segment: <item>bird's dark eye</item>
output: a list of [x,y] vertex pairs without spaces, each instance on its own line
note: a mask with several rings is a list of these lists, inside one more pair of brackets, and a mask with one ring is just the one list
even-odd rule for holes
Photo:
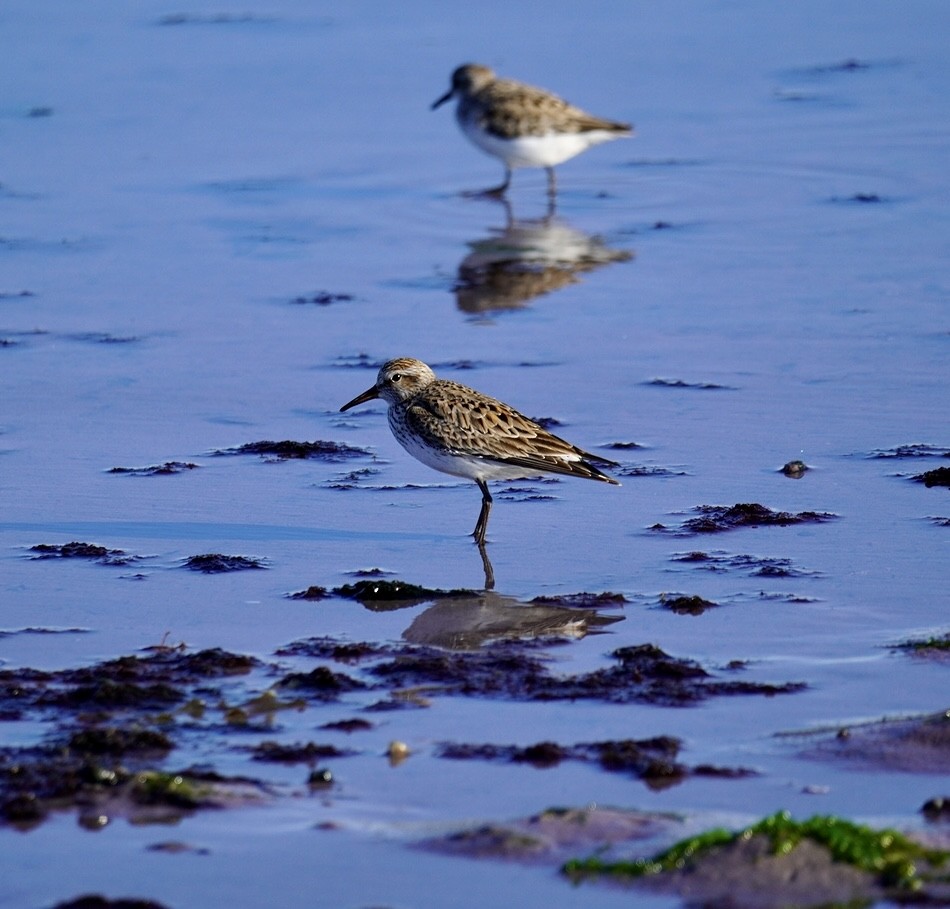
[[400,382],[403,378],[401,374],[397,373],[393,374],[391,378],[391,382],[396,383]]

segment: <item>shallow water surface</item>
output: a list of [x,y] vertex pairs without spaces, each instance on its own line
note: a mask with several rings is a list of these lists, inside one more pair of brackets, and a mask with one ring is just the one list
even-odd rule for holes
[[[0,826],[0,905],[45,906],[89,892],[154,899],[167,905],[477,906],[502,894],[522,906],[629,904],[625,891],[567,884],[552,863],[485,862],[418,849],[421,840],[470,825],[524,818],[555,805],[602,805],[681,814],[688,829],[741,824],[783,808],[919,829],[921,803],[946,791],[944,774],[855,766],[816,757],[797,733],[947,709],[947,664],[893,649],[899,642],[947,633],[949,491],[912,478],[948,464],[948,192],[950,27],[943,2],[798,4],[792,7],[595,2],[579,21],[573,4],[485,6],[452,12],[425,1],[383,11],[292,2],[187,11],[162,3],[57,5],[15,0],[0,13],[0,209],[0,669],[82,667],[163,643],[255,655],[265,665],[223,696],[255,697],[287,673],[330,663],[277,650],[313,636],[386,645],[434,634],[437,646],[498,618],[485,603],[458,609],[431,598],[386,610],[341,597],[290,599],[313,584],[332,589],[367,576],[447,590],[485,586],[484,565],[469,536],[480,502],[475,485],[431,472],[398,448],[378,402],[339,414],[390,356],[419,356],[439,373],[503,399],[583,447],[619,462],[620,488],[568,480],[498,484],[487,547],[501,604],[517,611],[536,596],[622,593],[599,633],[538,645],[557,675],[589,673],[612,665],[612,651],[649,642],[720,677],[765,684],[805,683],[795,694],[712,697],[689,706],[422,694],[415,708],[372,713],[379,691],[276,714],[245,741],[330,742],[358,753],[330,761],[336,783],[325,792],[306,788],[308,766],[258,764],[213,722],[190,732],[166,761],[170,770],[198,763],[269,785],[261,804],[186,816],[170,828],[116,818],[92,832],[65,811],[26,832]],[[463,195],[500,179],[501,166],[466,143],[448,110],[428,111],[455,66],[471,58],[560,93],[598,114],[636,122],[637,138],[596,148],[560,167],[556,211],[548,212],[543,172],[516,171],[508,205]],[[655,736],[681,738],[683,762],[757,770],[744,778],[688,777],[664,789],[578,761],[549,768],[441,758],[441,743],[566,744]],[[689,533],[699,507],[744,504],[833,515],[828,521]],[[363,450],[305,459],[227,452],[261,440],[327,441]],[[51,735],[57,718],[32,713],[0,722],[0,745],[19,748]],[[42,558],[31,547],[78,541],[123,551],[120,559]],[[209,552],[258,560],[258,569],[216,573],[188,570],[185,560]],[[663,607],[678,594],[717,604],[695,616]],[[351,735],[317,727],[356,716],[374,725]],[[408,744],[407,760],[387,760],[391,740]],[[793,459],[810,468],[796,480],[780,472]],[[150,848],[171,839],[193,848],[171,853]],[[641,905],[677,905],[677,900],[650,894]]]

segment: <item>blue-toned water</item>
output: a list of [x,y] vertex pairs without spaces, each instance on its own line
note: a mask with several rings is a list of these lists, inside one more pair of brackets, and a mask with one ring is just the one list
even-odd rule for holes
[[[90,664],[169,639],[274,659],[278,646],[312,635],[395,642],[428,606],[374,613],[349,600],[290,601],[289,591],[342,584],[365,568],[436,588],[482,587],[483,565],[469,537],[480,503],[475,486],[427,471],[394,443],[379,403],[340,415],[337,408],[372,383],[379,361],[409,354],[534,416],[559,420],[558,434],[624,464],[621,488],[572,481],[533,486],[540,497],[496,495],[488,547],[500,596],[611,591],[627,596],[621,623],[555,652],[564,673],[601,667],[613,648],[647,642],[710,667],[745,659],[747,680],[807,682],[807,691],[777,699],[728,697],[683,710],[646,705],[538,704],[435,698],[429,709],[388,714],[335,769],[340,787],[321,799],[301,794],[302,768],[270,768],[231,751],[198,755],[228,772],[272,776],[282,793],[262,807],[201,813],[170,830],[115,821],[93,834],[66,814],[25,834],[0,827],[0,906],[45,906],[87,892],[148,897],[173,907],[332,906],[621,905],[629,893],[568,885],[550,869],[445,857],[410,848],[415,839],[469,822],[511,820],[557,804],[603,804],[682,813],[694,823],[742,822],[782,808],[915,826],[921,802],[946,788],[940,776],[864,770],[806,759],[778,733],[946,709],[947,665],[911,659],[889,645],[949,628],[948,492],[908,478],[943,465],[950,446],[950,180],[950,16],[943,1],[769,4],[609,2],[446,6],[422,1],[385,6],[250,0],[240,5],[6,2],[0,24],[0,631],[58,630],[0,636],[1,665],[58,668]],[[547,220],[543,171],[517,171],[508,207],[462,193],[498,182],[502,166],[465,142],[448,110],[429,111],[456,65],[471,60],[557,92],[597,114],[636,123],[637,137],[596,148],[559,168],[557,213]],[[690,781],[658,791],[586,764],[547,769],[438,759],[437,742],[569,742],[679,735],[686,762],[755,767],[756,778]],[[649,529],[678,526],[696,506],[742,503],[837,514],[836,521],[686,538]],[[341,463],[216,456],[213,452],[264,439],[327,440],[367,448],[376,455]],[[693,550],[790,560],[791,577],[708,571],[674,557]],[[125,567],[29,558],[31,545],[89,541],[142,557]],[[321,740],[316,725],[360,711],[361,698],[281,720],[272,737]],[[262,558],[268,570],[209,576],[182,570],[183,559],[207,551]],[[698,617],[658,608],[661,593],[696,594],[723,605]],[[199,465],[176,476],[129,476],[108,472],[172,461]],[[0,743],[23,744],[44,731],[33,724],[0,723]],[[167,838],[202,846],[209,854],[148,852]],[[409,744],[412,756],[395,768],[383,756],[393,738]],[[874,457],[914,443],[933,446],[928,458]],[[813,468],[796,481],[778,471],[795,458]],[[361,467],[375,470],[346,490],[340,480]]]

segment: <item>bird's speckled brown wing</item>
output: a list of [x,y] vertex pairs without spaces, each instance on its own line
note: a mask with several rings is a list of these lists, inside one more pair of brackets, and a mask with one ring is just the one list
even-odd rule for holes
[[531,471],[549,472],[616,483],[586,461],[591,460],[611,466],[614,462],[589,453],[552,434],[508,405],[454,382],[441,380],[430,385],[408,403],[406,419],[409,428],[431,446],[449,453],[485,459]]
[[480,125],[489,132],[502,138],[513,138],[526,135],[541,136],[552,132],[577,133],[600,130],[622,133],[631,131],[631,125],[594,116],[546,91],[514,80],[495,79],[467,102],[478,111]]

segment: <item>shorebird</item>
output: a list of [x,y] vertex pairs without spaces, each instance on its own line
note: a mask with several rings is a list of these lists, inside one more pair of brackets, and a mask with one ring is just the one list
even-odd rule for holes
[[399,358],[388,361],[380,367],[375,384],[340,408],[342,412],[367,401],[380,398],[387,402],[389,425],[398,442],[416,459],[438,471],[473,480],[482,492],[481,510],[472,535],[480,548],[484,548],[487,525],[493,500],[487,484],[491,480],[507,480],[547,473],[592,479],[615,485],[620,483],[599,470],[591,461],[607,466],[619,466],[614,462],[588,452],[552,434],[535,422],[504,403],[451,380],[438,379],[430,367],[417,359]]
[[506,170],[504,183],[484,191],[485,195],[502,196],[509,186],[513,169],[521,167],[543,167],[547,171],[549,196],[553,198],[556,192],[554,166],[579,154],[594,145],[633,134],[633,125],[594,116],[547,91],[514,80],[498,78],[490,68],[476,64],[466,64],[453,71],[450,90],[432,104],[432,110],[454,97],[458,100],[456,118],[464,134],[481,150],[502,160]]

